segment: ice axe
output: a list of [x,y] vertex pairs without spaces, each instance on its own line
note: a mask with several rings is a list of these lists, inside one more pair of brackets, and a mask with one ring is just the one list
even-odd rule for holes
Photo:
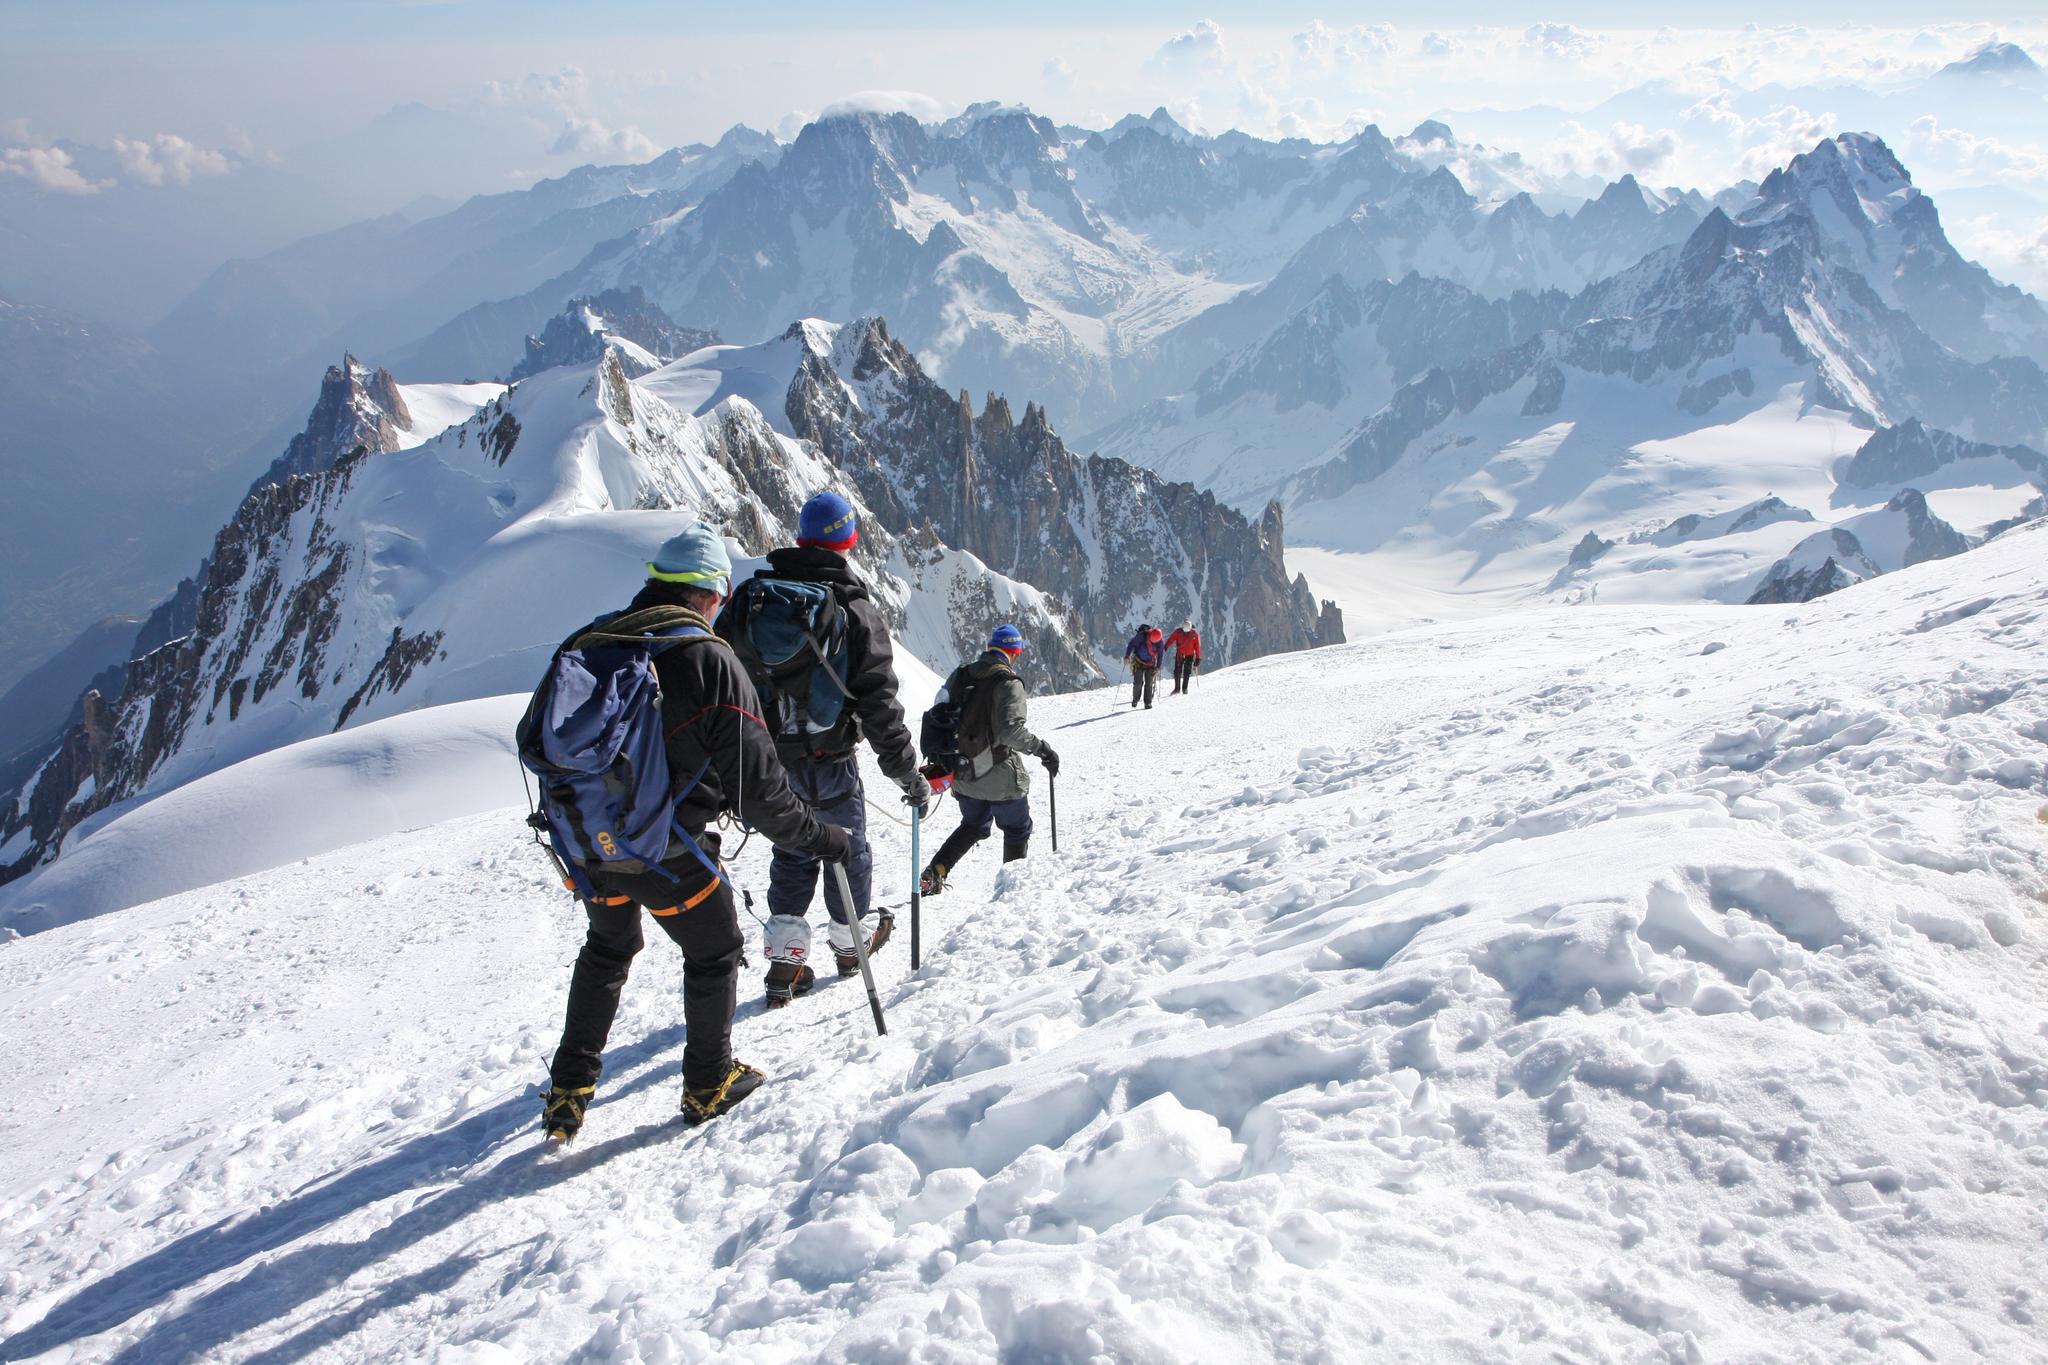
[[858,961],[878,1035],[886,1036],[887,1028],[869,962],[866,933],[857,914],[844,866],[836,862],[828,864],[840,888],[843,908],[847,916],[853,939],[856,957]]
[[913,805],[911,815],[911,852],[912,856],[910,900],[910,957],[912,972],[917,971],[921,965],[921,865],[920,844],[922,808]]

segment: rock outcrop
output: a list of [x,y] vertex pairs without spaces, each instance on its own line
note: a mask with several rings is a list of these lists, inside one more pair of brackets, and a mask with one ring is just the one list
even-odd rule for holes
[[1017,417],[1004,397],[989,395],[977,415],[969,396],[941,390],[880,319],[864,319],[807,350],[788,395],[789,427],[847,473],[868,504],[893,526],[929,525],[944,542],[973,554],[999,572],[1055,594],[1074,609],[1101,659],[1113,661],[1127,632],[1140,620],[1193,619],[1202,630],[1212,658],[1222,663],[1341,640],[1341,618],[1285,571],[1282,513],[1274,503],[1254,522],[1189,484],[1171,482],[1122,460],[1078,456],[1067,449],[1035,402]]

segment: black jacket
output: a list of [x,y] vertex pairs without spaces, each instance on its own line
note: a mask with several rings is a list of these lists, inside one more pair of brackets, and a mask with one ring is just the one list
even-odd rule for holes
[[[778,845],[819,851],[822,835],[811,809],[793,793],[763,721],[753,685],[728,646],[716,643],[674,645],[655,654],[654,670],[660,685],[669,764],[676,781],[685,780],[710,758],[701,782],[679,806],[678,816],[685,829],[696,836],[723,811],[731,811]],[[678,589],[651,581],[637,594],[628,610],[688,605]]]
[[[755,576],[830,585],[847,615],[847,688],[862,732],[873,749],[885,775],[899,784],[907,782],[917,767],[916,750],[898,697],[899,683],[893,667],[893,652],[887,624],[867,590],[840,553],[816,547],[787,547],[769,552],[769,566]],[[720,633],[730,638],[742,625],[729,608],[718,622]]]

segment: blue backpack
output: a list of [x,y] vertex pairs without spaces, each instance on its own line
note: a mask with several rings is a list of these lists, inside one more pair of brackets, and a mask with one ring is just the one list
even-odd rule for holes
[[723,875],[677,820],[677,806],[701,782],[710,760],[678,784],[670,770],[661,715],[661,691],[652,661],[659,651],[683,645],[723,644],[699,615],[680,608],[661,607],[599,618],[556,652],[516,731],[519,762],[539,780],[539,808],[527,822],[546,837],[567,885],[586,900],[598,898],[591,871],[670,874],[661,866],[678,838],[715,878]]
[[741,583],[727,609],[734,651],[746,668],[763,706],[765,722],[785,763],[843,756],[855,750],[861,736],[856,712],[846,705],[853,697],[847,686],[849,659],[847,611],[829,584],[757,576]]

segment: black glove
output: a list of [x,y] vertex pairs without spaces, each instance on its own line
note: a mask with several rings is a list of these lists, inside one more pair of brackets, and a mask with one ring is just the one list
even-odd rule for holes
[[820,822],[820,835],[814,850],[817,856],[827,863],[846,864],[852,856],[851,841],[845,829],[835,825]]
[[920,819],[929,817],[934,793],[930,784],[921,772],[913,772],[903,783],[903,802],[911,807]]
[[1060,762],[1058,755],[1050,745],[1042,744],[1038,755],[1046,771],[1050,777],[1056,778],[1059,770]]

